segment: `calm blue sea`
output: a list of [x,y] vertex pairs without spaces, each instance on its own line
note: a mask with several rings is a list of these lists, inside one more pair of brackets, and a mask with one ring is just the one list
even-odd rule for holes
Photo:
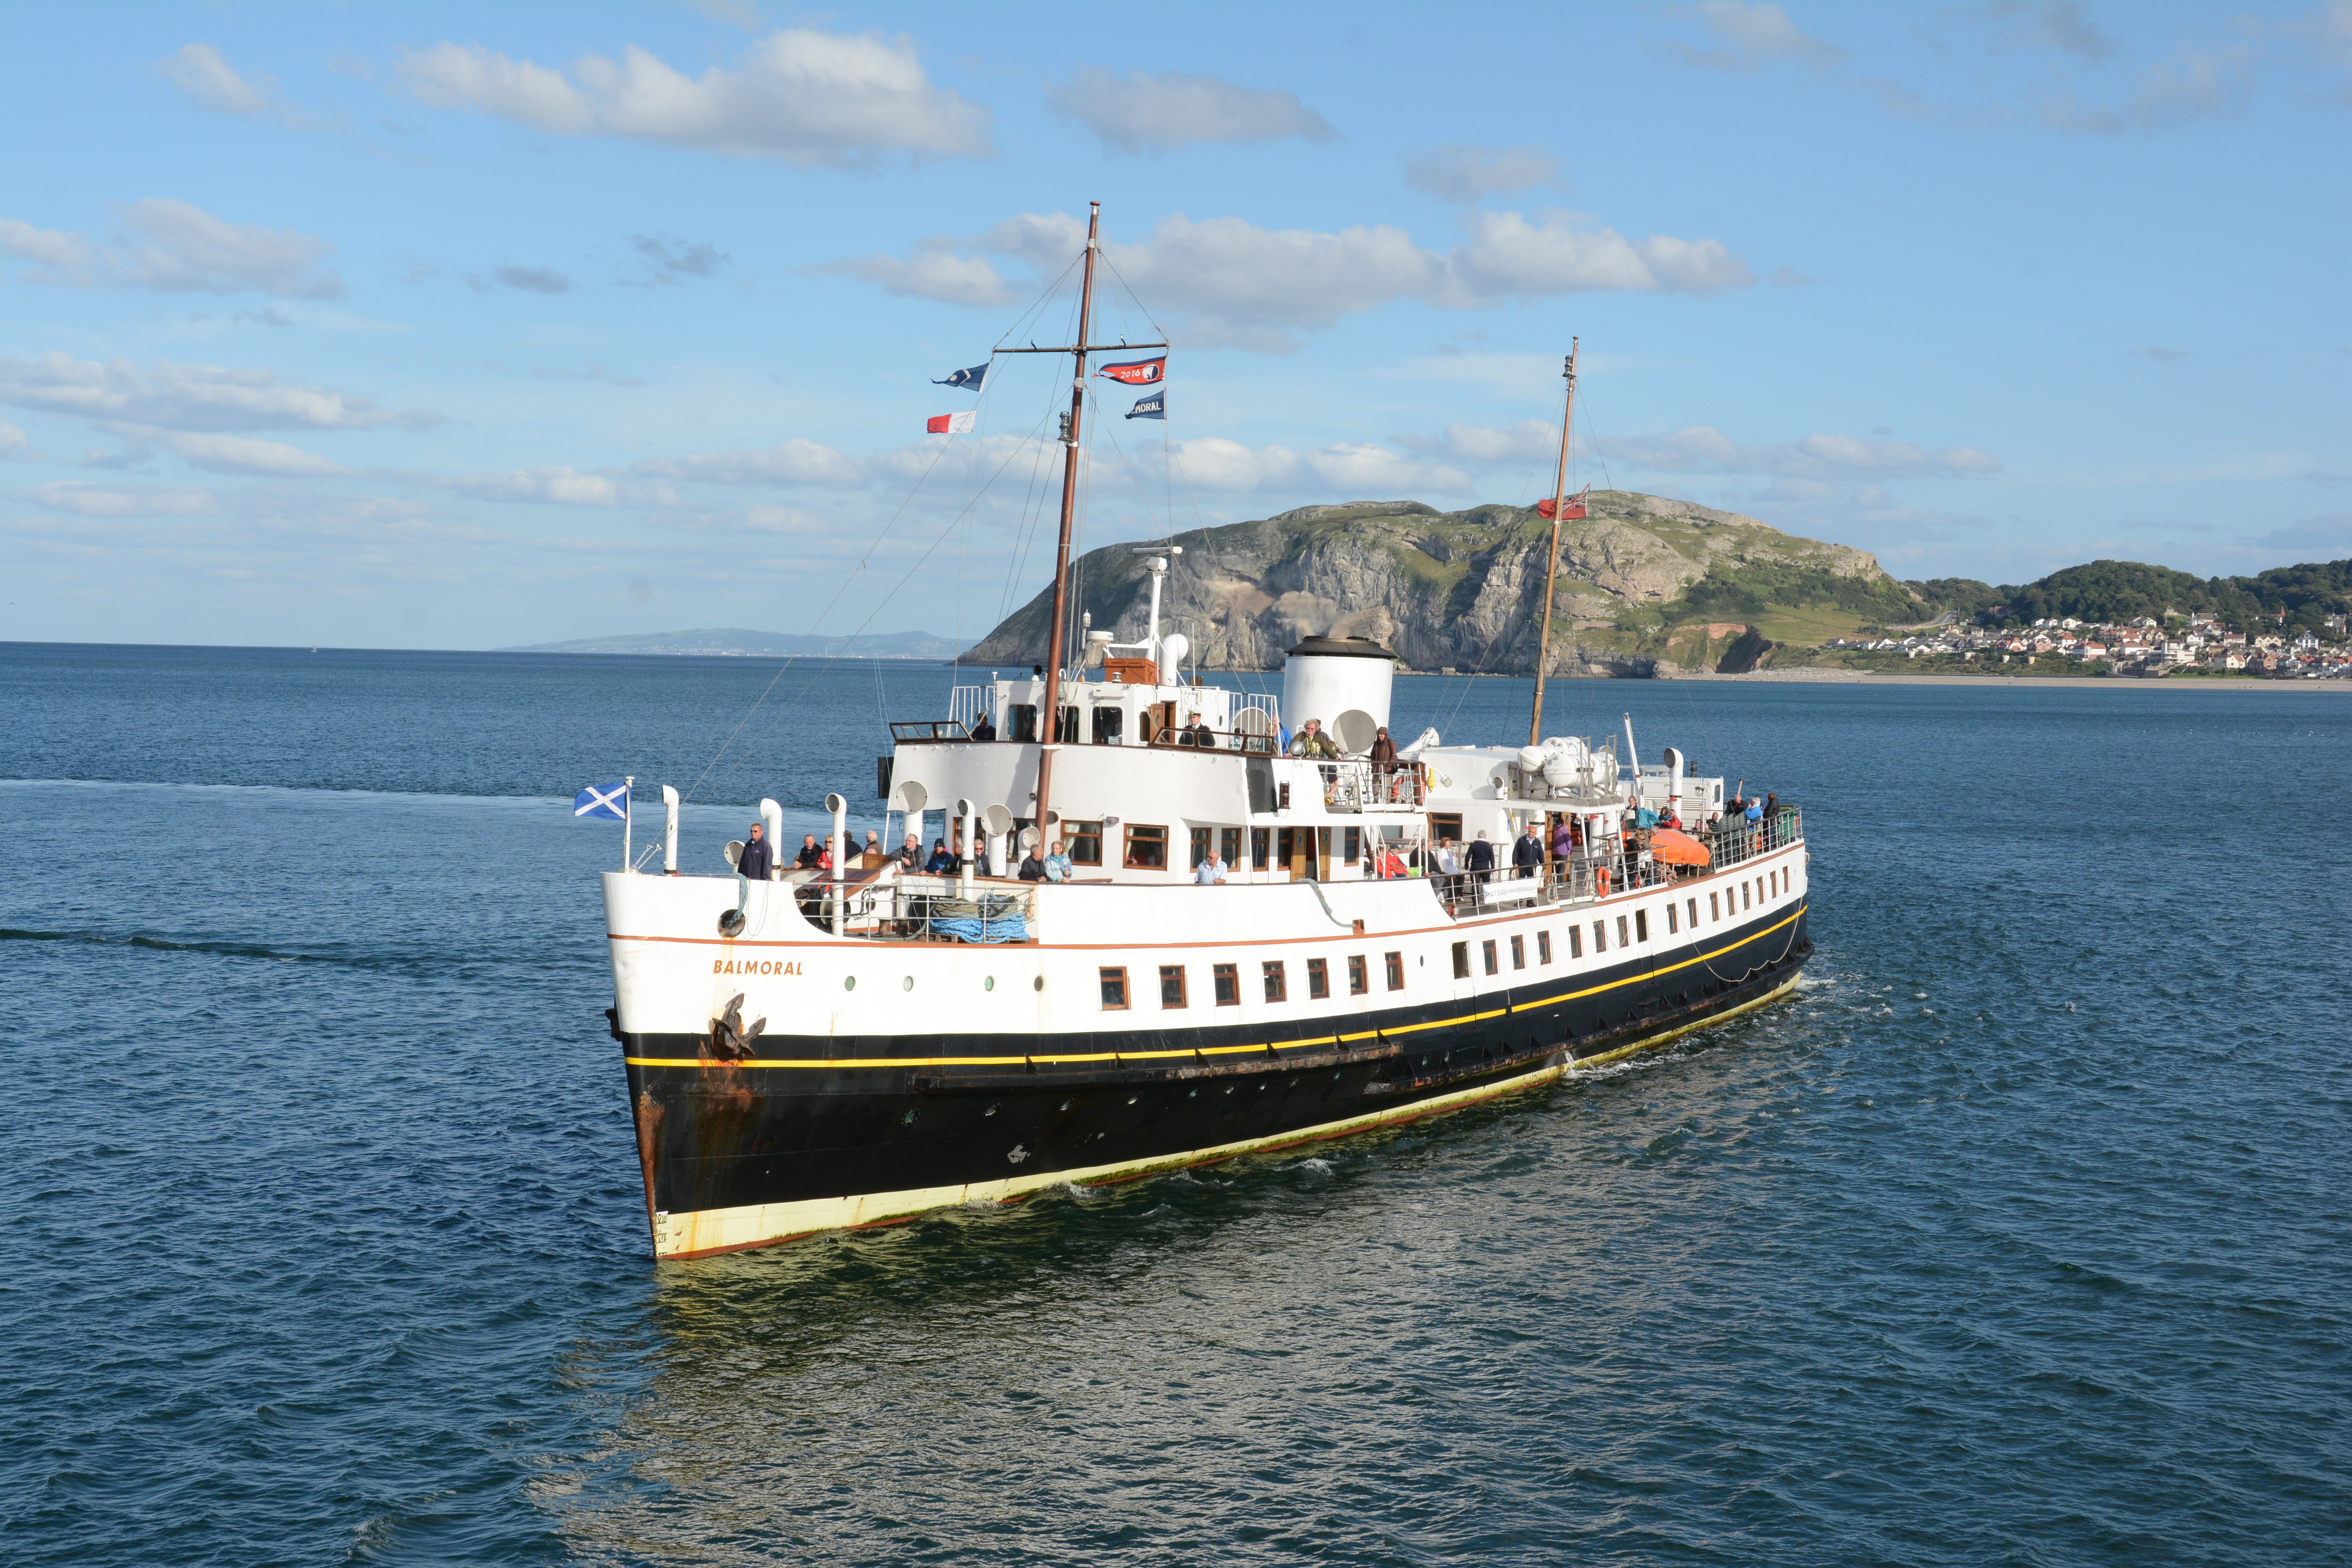
[[[763,794],[811,826],[829,787],[870,811],[883,718],[943,715],[949,670],[739,660],[1,645],[0,1133],[0,1561],[29,1564],[1022,1563],[2322,1563],[2352,1561],[2352,697],[2305,689],[2021,689],[1628,682],[1556,685],[1551,729],[1615,729],[1804,805],[1813,841],[1818,952],[1800,998],[1637,1064],[1392,1135],[698,1265],[650,1264],[592,873],[618,860],[618,826],[572,820],[572,792],[622,775],[692,786],[684,864],[709,869]],[[1526,682],[1402,679],[1396,731],[1523,739]]]

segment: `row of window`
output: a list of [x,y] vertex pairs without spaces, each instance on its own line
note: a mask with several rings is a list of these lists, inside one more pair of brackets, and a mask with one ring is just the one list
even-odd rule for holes
[[[1728,904],[1733,914],[1787,889],[1787,871],[1780,870],[1743,882],[1735,889],[1707,895],[1711,919],[1721,920]],[[1485,975],[1498,975],[1506,942],[1512,970],[1528,968],[1528,944],[1525,933],[1482,941],[1479,954]],[[1180,963],[1159,966],[1160,1005],[1165,1010],[1189,1006],[1187,967]],[[1102,966],[1099,971],[1102,1004],[1106,1010],[1125,1010],[1130,1005],[1127,967]],[[1614,917],[1616,943],[1622,949],[1650,941],[1649,911],[1640,909]],[[1212,964],[1214,1005],[1240,1005],[1240,966],[1236,962]],[[1265,1002],[1280,1003],[1288,1001],[1286,960],[1265,960],[1260,965]],[[1328,959],[1311,958],[1305,961],[1308,998],[1320,1001],[1331,995]],[[1670,900],[1664,907],[1668,933],[1678,933],[1685,917],[1692,931],[1700,923],[1696,896],[1678,906]],[[1363,995],[1370,992],[1368,956],[1358,954],[1345,958],[1349,995]],[[1473,978],[1471,943],[1466,941],[1452,943],[1453,975],[1457,979]],[[1406,972],[1401,952],[1383,954],[1387,990],[1403,990]],[[1534,932],[1537,965],[1553,963],[1552,933],[1549,929]],[[1592,950],[1598,954],[1609,949],[1609,921],[1591,921]],[[1570,958],[1584,956],[1582,927],[1572,925],[1566,931]]]
[[[1337,828],[1248,828],[1249,865],[1259,868],[1288,865],[1295,858],[1333,854],[1339,864],[1357,866],[1364,853],[1363,829],[1358,826]],[[1119,863],[1128,868],[1165,870],[1170,867],[1171,830],[1164,825],[1125,824]],[[1186,868],[1197,868],[1210,854],[1213,843],[1219,859],[1229,868],[1243,866],[1243,827],[1192,826]],[[1074,865],[1100,867],[1104,862],[1106,826],[1101,821],[1066,821],[1060,826],[1066,854]]]

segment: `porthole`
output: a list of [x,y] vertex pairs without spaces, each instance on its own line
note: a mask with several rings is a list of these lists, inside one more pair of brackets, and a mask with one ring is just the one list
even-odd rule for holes
[[1045,989],[1045,978],[1041,973],[1034,980],[1033,988],[1036,991],[1041,992]]
[[983,992],[992,992],[994,985],[994,979],[992,975],[983,978]]
[[915,984],[914,976],[908,975],[902,980],[902,991],[911,991]]
[[854,991],[856,984],[856,978],[853,975],[845,977],[845,989]]

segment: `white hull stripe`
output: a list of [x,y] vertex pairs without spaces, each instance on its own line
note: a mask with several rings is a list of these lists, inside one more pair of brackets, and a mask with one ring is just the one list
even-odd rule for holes
[[[1572,1069],[1562,1066],[1547,1066],[1509,1079],[1378,1111],[1261,1138],[1142,1160],[1014,1176],[985,1183],[655,1215],[654,1242],[657,1259],[682,1260],[803,1238],[820,1232],[900,1223],[926,1212],[973,1203],[1011,1202],[1058,1185],[1100,1184],[1349,1135],[1422,1118],[1554,1081]],[[1793,976],[1767,994],[1688,1025],[1659,1033],[1575,1062],[1578,1068],[1606,1065],[1761,1006],[1787,994],[1798,983]]]
[[1801,909],[1780,921],[1726,946],[1683,962],[1634,973],[1615,981],[1501,1007],[1375,1030],[1240,1045],[1152,1050],[1083,1053],[919,1058],[756,1058],[715,1065],[697,1058],[624,1058],[627,1066],[644,1068],[692,1068],[724,1064],[740,1069],[782,1068],[826,1069],[1123,1062],[1312,1048],[1483,1022],[1511,1014],[1533,1011],[1652,980],[1714,959],[1786,928],[1804,911]]

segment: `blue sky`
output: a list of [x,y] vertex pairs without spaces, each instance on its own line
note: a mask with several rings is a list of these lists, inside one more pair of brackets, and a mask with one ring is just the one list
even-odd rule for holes
[[[1003,360],[982,397],[930,384],[1004,339],[1067,342],[1077,227],[1098,198],[1113,267],[1097,335],[1172,336],[1166,426],[1121,418],[1135,395],[1098,381],[1083,547],[1336,500],[1412,497],[1446,509],[1548,494],[1560,356],[1581,336],[1577,479],[1686,497],[1875,552],[1896,574],[2015,581],[2100,555],[2222,573],[2352,553],[2352,1],[2270,8],[2084,5],[1036,8],[910,5],[824,13],[739,2],[701,5],[33,7],[16,11],[0,76],[0,638],[467,647],[698,626],[981,634],[1050,574],[1051,411],[1067,389],[1060,363]],[[978,406],[975,436],[925,437],[926,416]]]

